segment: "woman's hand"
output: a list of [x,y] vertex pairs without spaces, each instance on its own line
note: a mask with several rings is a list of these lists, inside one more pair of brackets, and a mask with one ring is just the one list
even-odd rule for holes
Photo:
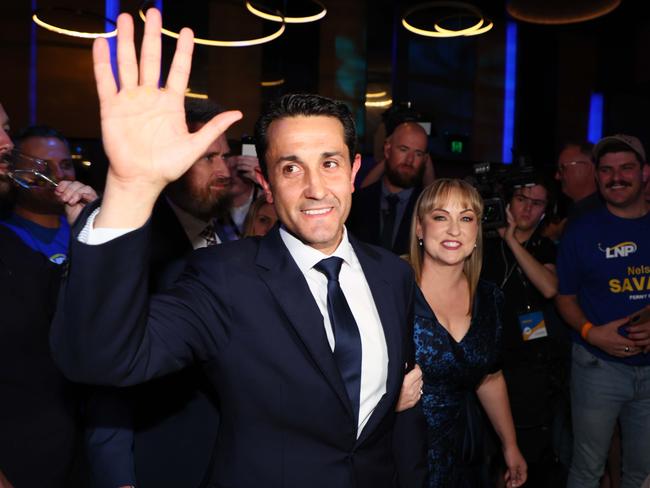
[[422,372],[419,366],[416,363],[415,368],[405,375],[400,393],[399,399],[396,408],[396,412],[401,412],[415,406],[420,399],[422,392],[423,383],[422,376]]
[[506,488],[514,488],[522,486],[527,481],[527,464],[520,451],[516,445],[504,448],[504,457],[507,467],[505,475]]

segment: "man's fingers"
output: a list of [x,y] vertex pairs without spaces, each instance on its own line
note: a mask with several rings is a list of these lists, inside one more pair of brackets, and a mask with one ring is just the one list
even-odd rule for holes
[[194,44],[192,31],[188,28],[183,28],[180,32],[179,38],[177,42],[174,56],[168,76],[166,85],[167,89],[175,92],[184,95],[189,79],[191,69],[193,48]]
[[160,12],[157,9],[151,8],[147,10],[144,34],[141,50],[140,61],[140,84],[146,86],[158,88],[161,64],[161,33],[162,21]]
[[134,29],[132,16],[123,13],[118,16],[117,23],[118,32],[117,39],[117,56],[119,76],[122,91],[135,88],[138,83],[138,69],[134,41]]
[[242,118],[242,113],[239,111],[228,111],[219,114],[202,127],[198,132],[191,134],[195,147],[202,151],[206,148],[218,137],[222,134],[234,123]]
[[93,44],[93,64],[97,90],[100,106],[105,103],[106,100],[117,92],[117,88],[114,76],[112,71],[110,59],[110,53],[107,40],[103,38],[97,38]]

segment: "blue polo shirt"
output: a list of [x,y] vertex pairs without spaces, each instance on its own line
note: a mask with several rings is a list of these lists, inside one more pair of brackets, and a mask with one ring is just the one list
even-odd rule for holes
[[[612,214],[604,206],[586,214],[570,223],[560,242],[557,266],[560,295],[576,295],[579,304],[589,321],[596,326],[633,314],[650,303],[650,212],[641,218],[633,219],[620,218]],[[609,361],[615,361],[634,366],[650,365],[650,354],[641,353],[627,358],[614,357],[584,341],[577,331],[572,331],[573,341],[586,348],[595,355]]]
[[64,217],[60,217],[60,224],[58,228],[47,228],[12,213],[6,220],[0,222],[3,225],[7,227],[20,237],[25,244],[34,250],[44,255],[52,262],[58,264],[64,263],[67,259],[68,248],[70,233],[69,225]]

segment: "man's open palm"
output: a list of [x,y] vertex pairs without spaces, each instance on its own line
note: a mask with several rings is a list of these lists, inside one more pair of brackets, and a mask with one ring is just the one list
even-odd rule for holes
[[129,14],[121,14],[118,18],[117,56],[120,86],[118,91],[111,69],[109,49],[105,39],[97,39],[93,47],[94,69],[100,104],[103,143],[110,162],[107,184],[116,183],[126,188],[150,189],[158,193],[171,181],[178,179],[200,156],[210,144],[234,122],[241,118],[241,112],[225,112],[215,117],[198,132],[190,134],[186,125],[184,109],[184,96],[190,74],[193,46],[193,33],[187,28],[181,31],[165,88],[158,87],[161,65],[161,15],[156,9],[148,9],[139,67],[135,53],[133,20]]

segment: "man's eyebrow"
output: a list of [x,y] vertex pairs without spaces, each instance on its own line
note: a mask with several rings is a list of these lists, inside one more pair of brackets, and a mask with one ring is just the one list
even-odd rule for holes
[[277,163],[285,161],[295,162],[299,161],[299,160],[298,156],[294,155],[287,155],[285,156],[281,156],[277,158],[275,162]]
[[342,156],[342,153],[339,151],[332,151],[328,152],[325,152],[320,155],[324,158],[327,158],[335,156]]

